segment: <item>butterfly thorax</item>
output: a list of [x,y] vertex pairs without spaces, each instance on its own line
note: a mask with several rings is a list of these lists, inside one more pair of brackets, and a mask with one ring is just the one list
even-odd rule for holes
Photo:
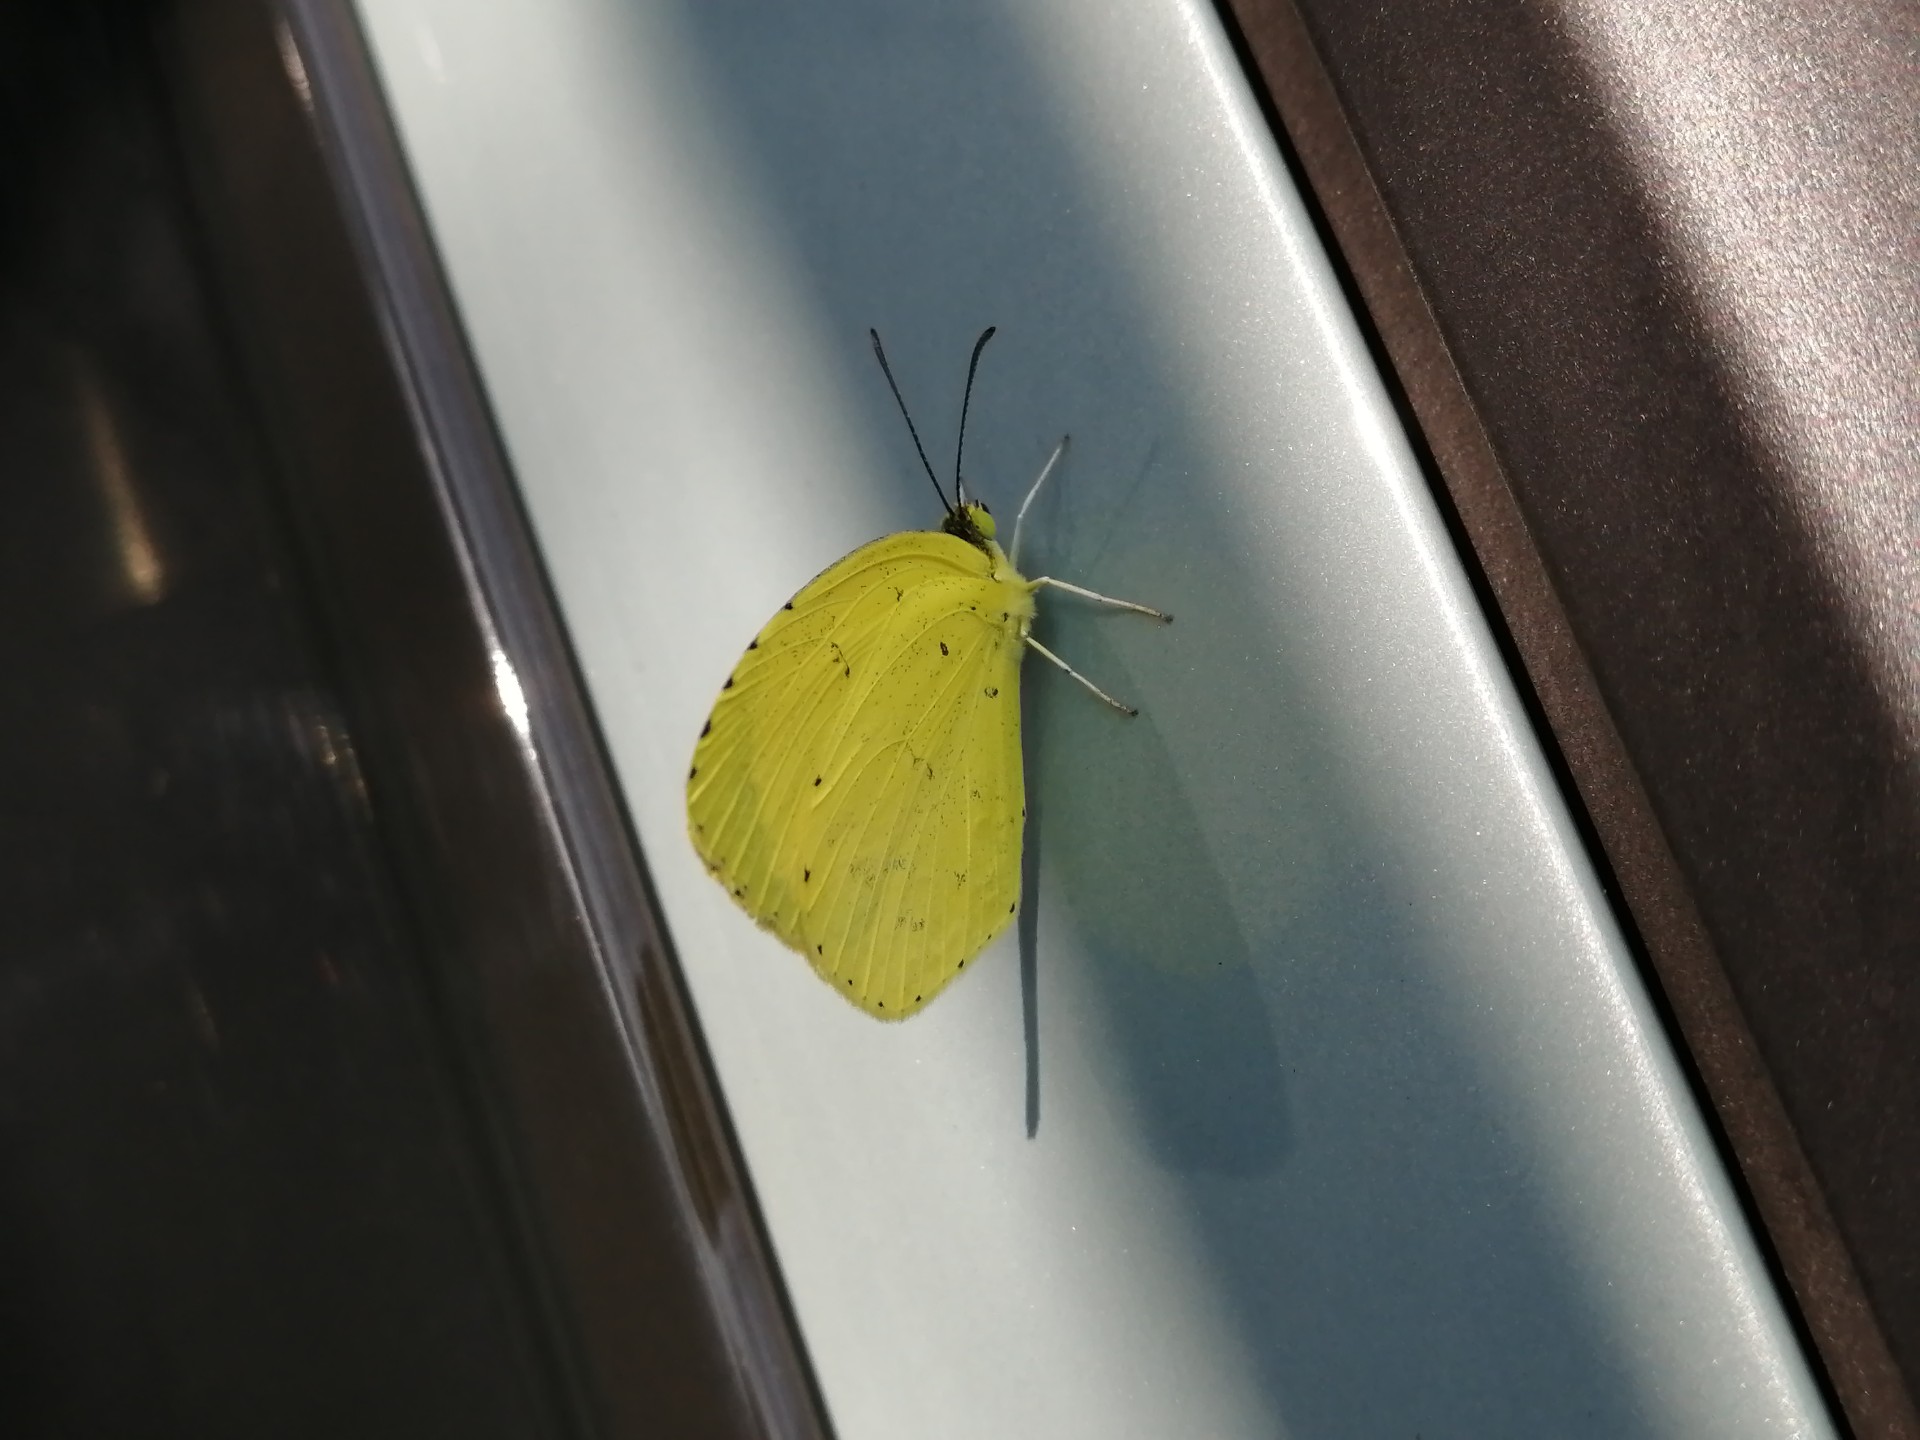
[[[997,542],[995,521],[985,503],[969,500],[951,511],[942,523],[942,532],[964,541],[988,557],[990,579],[1013,585],[1026,592],[1032,590]],[[1032,612],[1030,603],[1021,607],[1030,621]]]

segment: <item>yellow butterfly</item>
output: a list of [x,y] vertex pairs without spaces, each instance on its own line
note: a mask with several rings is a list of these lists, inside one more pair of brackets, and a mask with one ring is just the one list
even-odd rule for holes
[[925,1006],[1009,923],[1019,904],[1024,803],[1019,696],[1020,661],[1031,647],[1122,713],[1134,714],[1032,638],[1036,591],[1047,586],[1168,622],[1170,615],[1047,577],[1027,580],[1016,569],[1021,521],[1068,445],[1063,437],[1019,508],[1011,559],[997,543],[995,522],[983,503],[966,499],[959,467],[971,387],[991,326],[973,347],[963,399],[955,469],[956,503],[948,503],[917,436],[875,331],[872,346],[947,515],[939,531],[900,532],[860,547],[807,584],[762,628],[726,682],[695,748],[687,787],[692,842],[711,873],[754,920],[801,954],[836,991],[878,1019],[903,1019]]

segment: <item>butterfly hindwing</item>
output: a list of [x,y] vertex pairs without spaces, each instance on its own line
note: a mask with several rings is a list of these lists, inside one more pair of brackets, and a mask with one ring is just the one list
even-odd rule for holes
[[1018,902],[1023,795],[1017,682],[1032,594],[1011,572],[996,575],[988,553],[943,532],[908,532],[872,542],[825,571],[782,608],[749,648],[723,691],[696,751],[688,788],[690,824],[696,848],[733,897],[848,998],[881,1018],[903,1018],[928,1003],[1009,920]]
[[[911,1013],[932,998],[1004,925],[1017,901],[1021,795],[1017,718],[1017,652],[999,622],[969,608],[960,588],[940,583],[904,603],[908,619],[895,652],[877,665],[874,688],[855,712],[826,766],[837,781],[819,803],[814,832],[828,882],[812,905],[816,968],[878,1015]],[[967,582],[977,598],[981,582]]]

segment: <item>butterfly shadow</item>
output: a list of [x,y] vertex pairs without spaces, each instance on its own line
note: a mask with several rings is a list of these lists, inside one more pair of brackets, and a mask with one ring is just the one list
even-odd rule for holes
[[[1250,951],[1194,808],[1151,713],[1120,717],[1064,676],[1028,670],[1029,805],[1019,937],[1027,1074],[1027,1131],[1036,1136],[1040,1114],[1039,923],[1042,903],[1064,900],[1080,950],[1103,1000],[1137,1132],[1158,1163],[1170,1170],[1246,1178],[1268,1174],[1283,1162],[1292,1146],[1284,1073]],[[1103,634],[1110,624],[1139,624],[1129,616],[1090,616],[1071,628],[1075,668],[1116,683],[1128,673],[1118,650]]]

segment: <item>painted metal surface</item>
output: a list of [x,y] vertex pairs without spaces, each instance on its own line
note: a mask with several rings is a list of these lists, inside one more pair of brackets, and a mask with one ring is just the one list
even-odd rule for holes
[[[827,1402],[842,1436],[1293,1434],[1829,1435],[1782,1311],[1322,253],[1210,9],[1187,3],[823,7],[765,15],[753,6],[372,0],[362,11],[675,940]],[[969,481],[1004,514],[1063,431],[1073,458],[1028,531],[1035,566],[1175,611],[1172,631],[1053,603],[1042,638],[1143,713],[1125,722],[1057,676],[1029,671],[1030,886],[1021,926],[921,1018],[883,1027],[841,1003],[712,887],[683,839],[682,784],[694,735],[745,640],[807,576],[874,534],[931,522],[935,507],[863,339],[877,325],[936,456],[947,451],[966,345],[983,323],[1002,324],[975,398]]]

